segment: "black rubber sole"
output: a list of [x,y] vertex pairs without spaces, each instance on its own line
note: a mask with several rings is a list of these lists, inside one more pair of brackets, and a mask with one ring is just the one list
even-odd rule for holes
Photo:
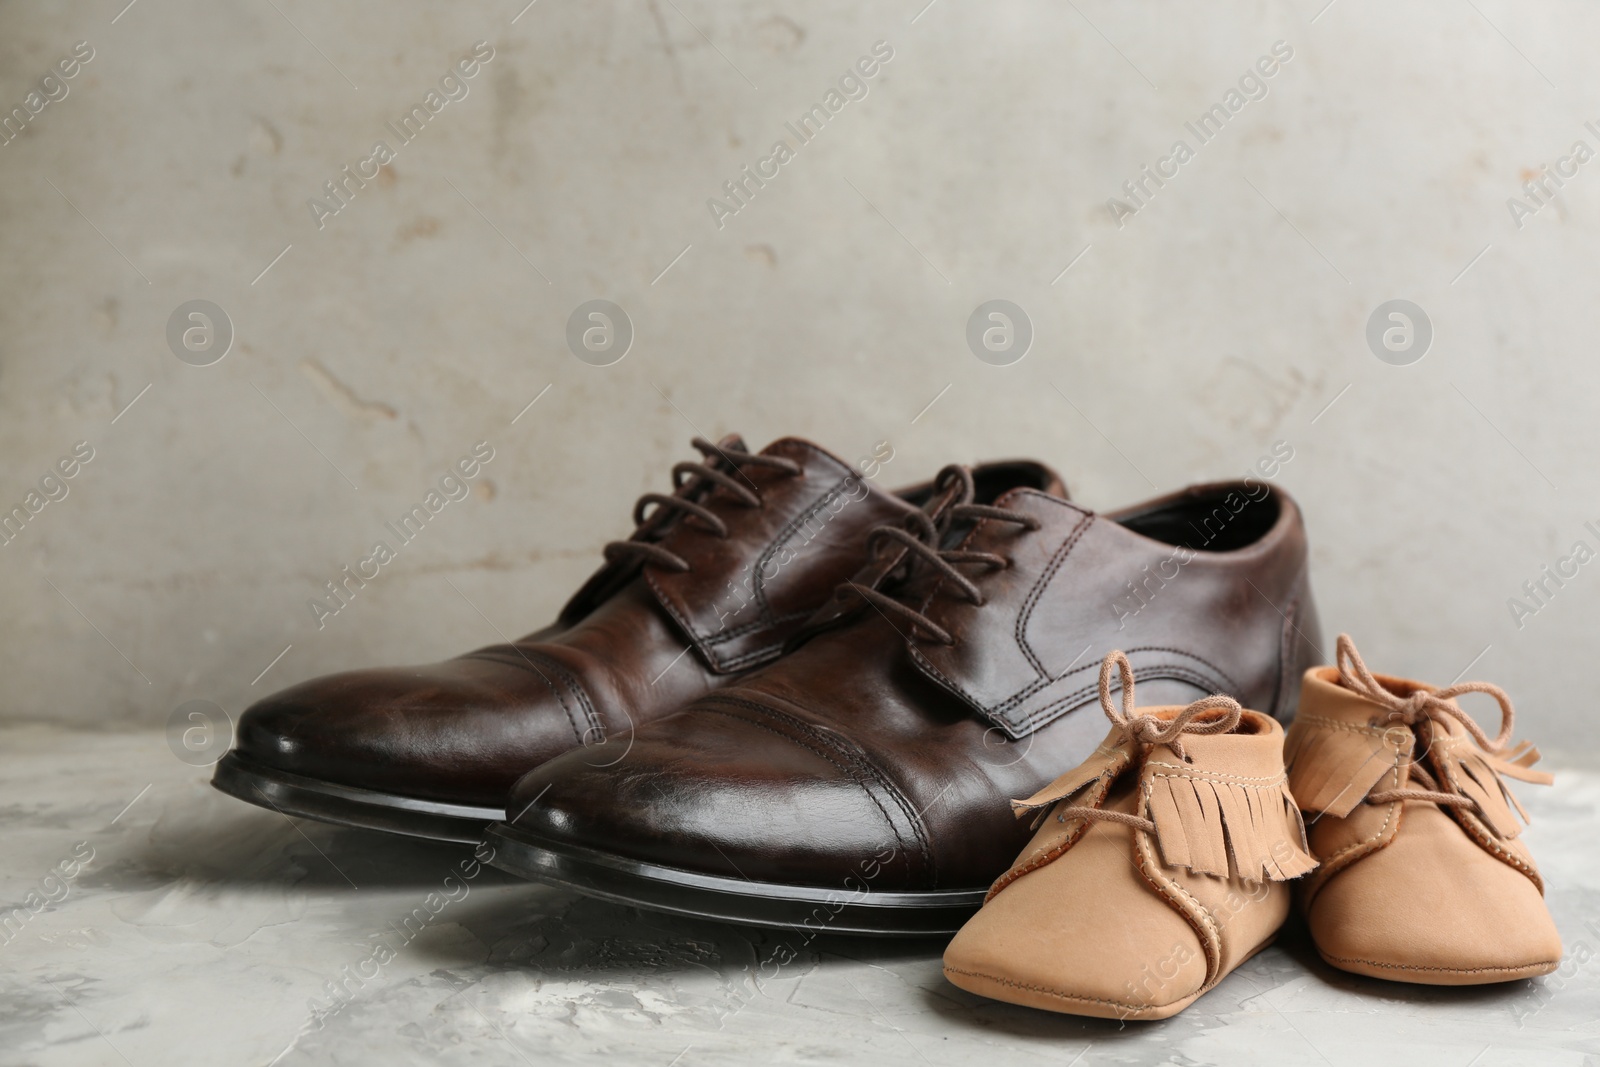
[[504,809],[438,802],[337,784],[253,764],[230,752],[218,762],[211,785],[229,796],[281,812],[347,826],[376,830],[432,840],[476,844],[489,824],[505,817]]
[[730,878],[657,865],[575,846],[550,842],[519,828],[498,821],[489,827],[483,839],[494,851],[488,862],[515,875],[612,902],[690,917],[764,927],[819,933],[912,937],[954,933],[980,907],[987,889],[916,892],[876,892],[865,888],[797,886]]

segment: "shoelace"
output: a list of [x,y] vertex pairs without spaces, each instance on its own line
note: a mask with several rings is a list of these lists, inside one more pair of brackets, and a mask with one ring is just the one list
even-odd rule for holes
[[[1181,759],[1188,760],[1188,756],[1182,745],[1181,735],[1186,733],[1200,735],[1226,733],[1237,727],[1242,717],[1242,706],[1233,698],[1220,694],[1215,694],[1191,703],[1171,719],[1136,714],[1134,674],[1130,661],[1121,650],[1110,652],[1103,660],[1099,680],[1099,699],[1107,718],[1121,731],[1124,740],[1139,746],[1168,745]],[[1059,822],[1074,817],[1126,825],[1151,833],[1156,831],[1155,822],[1133,814],[1087,806],[1067,806],[1058,813]],[[1123,708],[1119,714],[1111,695],[1111,680],[1114,666],[1120,675]],[[1225,710],[1222,717],[1195,722],[1196,717],[1207,711]]]
[[[1421,689],[1404,698],[1383,686],[1366,666],[1348,634],[1340,634],[1337,640],[1336,652],[1341,684],[1365,699],[1389,709],[1388,720],[1413,727],[1424,721],[1452,719],[1462,725],[1482,750],[1499,759],[1514,760],[1532,748],[1529,741],[1508,749],[1515,721],[1515,709],[1508,694],[1498,686],[1485,682],[1466,682],[1439,689]],[[1475,800],[1458,793],[1445,792],[1420,763],[1411,762],[1409,775],[1427,788],[1419,789],[1403,788],[1371,792],[1365,799],[1367,803],[1382,804],[1398,801],[1425,801],[1448,807],[1477,807]],[[1500,733],[1493,741],[1469,714],[1449,702],[1454,697],[1473,692],[1488,694],[1499,704],[1502,717]]]
[[[671,514],[682,513],[698,519],[709,533],[722,539],[729,536],[728,526],[715,512],[693,498],[709,485],[726,489],[744,507],[759,508],[763,499],[751,486],[738,480],[743,466],[768,467],[793,477],[801,472],[800,464],[785,458],[752,453],[740,448],[717,445],[697,435],[690,443],[705,457],[706,463],[680,462],[672,468],[674,494],[646,493],[640,497],[633,510],[633,520],[637,528],[629,540],[609,542],[604,548],[604,557],[609,563],[639,559],[679,572],[690,570],[689,562],[660,544],[644,539],[657,532]],[[719,460],[726,466],[726,470],[712,464]],[[655,508],[647,517],[646,509]]]
[[[976,582],[956,568],[962,564],[982,564],[986,573],[1010,567],[1011,560],[995,553],[937,547],[948,530],[955,524],[986,519],[1019,525],[1031,532],[1042,525],[1035,518],[1001,507],[971,503],[976,490],[970,469],[953,464],[943,469],[935,480],[936,492],[947,489],[953,479],[959,482],[960,493],[936,523],[924,512],[919,512],[910,520],[916,531],[897,525],[880,525],[868,533],[867,544],[870,560],[877,561],[881,546],[888,541],[907,550],[914,568],[917,561],[932,569],[953,585],[968,602],[981,606],[986,601]],[[885,613],[906,620],[914,633],[919,631],[945,645],[953,645],[956,638],[922,613],[887,594],[854,581],[846,581],[836,591],[838,598],[852,592]]]

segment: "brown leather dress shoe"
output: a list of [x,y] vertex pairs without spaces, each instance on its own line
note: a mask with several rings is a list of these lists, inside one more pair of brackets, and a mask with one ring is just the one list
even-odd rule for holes
[[[1338,636],[1337,666],[1314,669],[1305,675],[1300,712],[1286,743],[1291,789],[1307,817],[1311,847],[1322,866],[1303,882],[1300,895],[1313,941],[1326,963],[1352,973],[1419,984],[1464,985],[1503,982],[1556,971],[1562,956],[1561,939],[1543,899],[1544,885],[1512,811],[1525,814],[1501,776],[1548,785],[1552,776],[1532,769],[1539,753],[1530,743],[1510,744],[1515,713],[1506,692],[1486,682],[1462,683],[1439,689],[1420,682],[1369,672],[1347,634]],[[1470,692],[1488,693],[1501,705],[1502,725],[1498,738],[1490,738],[1455,700]]]
[[1219,691],[1283,720],[1292,712],[1301,672],[1319,657],[1301,514],[1287,495],[1260,482],[1204,486],[1100,516],[1005,473],[948,468],[923,513],[873,531],[873,560],[776,663],[644,726],[630,739],[557,758],[519,780],[507,805],[514,818],[489,830],[498,864],[519,874],[630,904],[749,923],[893,934],[953,931],[979,906],[990,883],[1007,868],[1029,835],[1009,814],[1008,798],[1029,795],[1092,752],[1101,734],[1096,704],[1098,662],[1110,648],[1124,648],[1152,702],[1180,705]]
[[754,454],[736,436],[715,444],[694,440],[705,461],[673,467],[674,493],[642,496],[634,511],[635,533],[605,547],[606,564],[575,594],[553,625],[517,640],[427,666],[352,671],[314,679],[269,696],[246,711],[239,721],[236,748],[218,764],[212,784],[239,799],[314,818],[430,838],[477,842],[486,823],[504,817],[506,792],[518,776],[559,753],[618,737],[626,747],[636,728],[776,658],[788,639],[858,566],[869,528],[913,514],[932,486],[903,490],[910,502],[873,486],[847,464],[805,440],[783,439]]

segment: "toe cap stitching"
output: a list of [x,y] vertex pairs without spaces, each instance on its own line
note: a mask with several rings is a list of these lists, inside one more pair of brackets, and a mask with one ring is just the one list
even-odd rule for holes
[[711,700],[773,717],[789,725],[848,762],[848,767],[817,747],[804,743],[801,739],[754,720],[711,706],[711,701],[699,706],[704,710],[727,715],[768,731],[819,756],[845,773],[862,791],[879,811],[902,849],[910,850],[895,821],[861,776],[863,770],[885,790],[906,815],[917,840],[917,851],[924,871],[932,877],[933,869],[928,843],[919,822],[907,807],[905,800],[876,767],[864,759],[843,749],[835,742],[809,724],[794,716],[755,702],[718,695]]
[[[575,673],[557,658],[538,649],[527,649],[523,652],[532,658],[536,658],[556,673],[572,694],[598,740],[605,740],[605,730],[586,691]],[[579,734],[580,743],[587,743],[588,731]]]
[[[518,654],[514,656],[499,654],[498,650],[487,650],[469,654],[463,658],[475,658],[531,672],[542,680],[568,719],[575,736],[581,745],[585,740],[585,733],[567,700],[556,686],[533,661],[528,652],[513,645],[503,646]],[[568,673],[549,662],[548,658],[538,653],[534,653],[560,676]],[[603,733],[590,708],[585,707],[588,717],[597,733]],[[582,691],[577,689],[569,677],[562,677],[564,681],[581,695]],[[586,697],[583,704],[588,705]]]

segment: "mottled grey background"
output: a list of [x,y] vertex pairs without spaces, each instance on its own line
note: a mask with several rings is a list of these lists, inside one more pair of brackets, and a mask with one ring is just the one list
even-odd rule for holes
[[[1241,474],[1281,439],[1295,450],[1278,479],[1305,504],[1326,631],[1351,630],[1374,666],[1427,679],[1492,678],[1517,696],[1526,734],[1559,751],[1600,748],[1587,696],[1600,565],[1585,566],[1519,628],[1506,602],[1581,539],[1600,550],[1594,347],[1599,160],[1518,225],[1506,202],[1600,123],[1591,5],[1315,1],[1208,6],[1019,2],[778,3],[501,1],[448,5],[170,0],[61,5],[13,0],[0,6],[0,107],[9,110],[81,39],[95,55],[0,157],[0,502],[8,509],[81,440],[95,457],[0,553],[0,717],[99,727],[161,724],[185,700],[212,699],[235,714],[262,691],[340,667],[441,657],[543,624],[628,523],[635,495],[662,486],[692,434],[808,435],[852,460],[891,440],[888,483],[926,477],[946,461],[1028,453],[1058,465],[1088,504],[1116,506],[1193,481]],[[479,440],[495,449],[475,484],[321,631],[306,603]],[[705,205],[880,40],[894,59],[721,230]],[[320,231],[306,205],[482,39],[495,57]],[[1294,57],[1120,229],[1106,202],[1175,141],[1280,39]],[[592,298],[625,307],[636,332],[625,360],[594,368],[566,350],[567,316]],[[975,359],[964,332],[976,305],[995,298],[1024,307],[1035,331],[1026,359],[998,368]],[[1392,298],[1424,307],[1436,336],[1420,363],[1390,367],[1366,347],[1368,313]],[[192,367],[167,349],[168,315],[194,298],[224,307],[236,336],[220,363]]]

